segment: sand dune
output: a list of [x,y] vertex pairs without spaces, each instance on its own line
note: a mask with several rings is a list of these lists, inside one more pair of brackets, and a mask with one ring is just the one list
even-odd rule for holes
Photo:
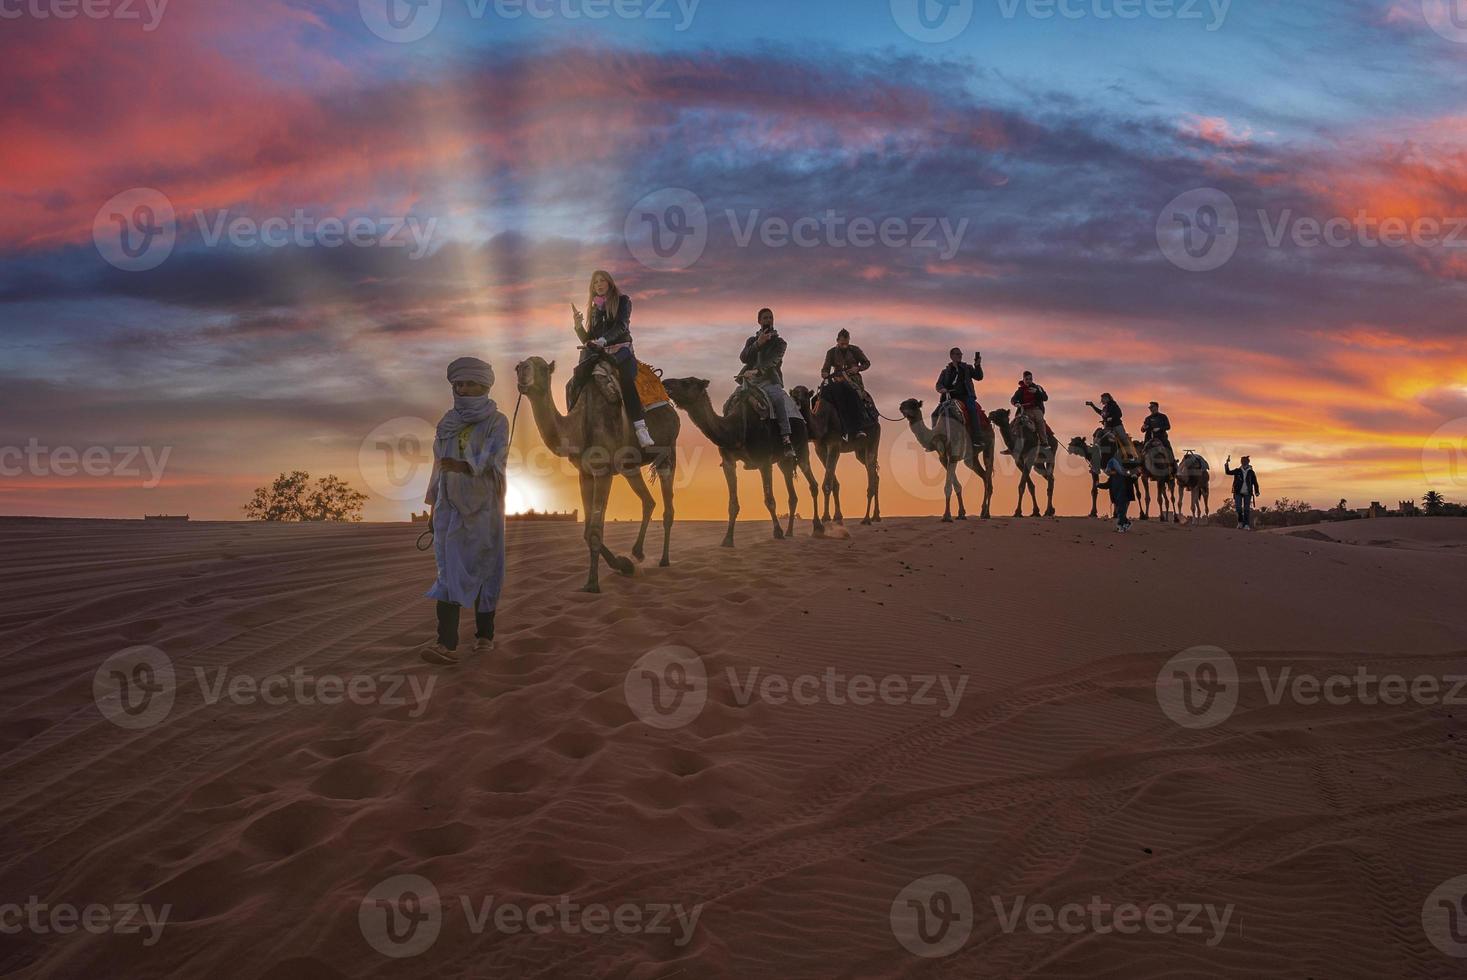
[[[23,930],[0,939],[0,971],[12,976],[483,977],[1459,977],[1467,970],[1422,915],[1434,888],[1467,871],[1467,790],[1459,746],[1464,709],[1442,701],[1306,703],[1291,681],[1371,672],[1438,679],[1467,671],[1459,526],[1441,521],[1363,521],[1323,528],[1335,541],[1150,524],[1118,537],[1104,521],[902,521],[852,529],[847,539],[772,541],[751,521],[735,551],[718,548],[721,524],[679,523],[670,568],[603,576],[604,596],[579,595],[585,559],[578,526],[514,524],[498,650],[450,671],[427,668],[408,649],[431,631],[430,564],[409,525],[297,526],[2,520],[0,747],[0,902],[170,908],[158,935]],[[1178,725],[1162,707],[1156,682],[1174,656],[1196,646],[1222,648],[1237,671],[1236,708],[1203,728]],[[95,697],[94,678],[109,657],[139,644],[162,652],[175,677],[167,716],[131,729]],[[1022,916],[1095,898],[1173,914],[1226,915],[1225,928],[1045,931]],[[637,699],[652,681],[676,682],[668,656],[695,678],[669,715]],[[211,694],[277,677],[284,692],[297,672],[308,680],[275,703]],[[319,703],[332,678],[373,688],[361,702]],[[953,909],[946,931],[907,917]],[[611,543],[629,548],[635,527],[615,524]]]

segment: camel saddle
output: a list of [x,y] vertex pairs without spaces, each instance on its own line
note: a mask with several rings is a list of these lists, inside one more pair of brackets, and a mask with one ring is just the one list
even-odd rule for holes
[[[670,405],[670,398],[661,380],[661,371],[643,362],[637,361],[636,387],[645,412]],[[591,383],[599,385],[611,404],[621,404],[620,378],[614,365],[608,358],[602,358],[593,370]]]
[[[741,404],[746,403],[750,406],[758,419],[773,422],[776,417],[767,392],[760,384],[744,383],[738,385],[726,401],[723,410],[725,416],[734,415]],[[798,405],[782,388],[781,393],[785,400],[785,406],[791,421],[800,421],[802,417]]]
[[982,432],[974,425],[975,420],[968,418],[967,406],[963,401],[956,399],[944,399],[937,404],[932,413],[932,420],[934,424],[940,415],[945,414],[958,420],[965,426],[972,440],[977,443],[985,432],[992,432],[993,423],[982,410],[981,405],[978,410],[977,425],[981,426]]
[[[875,423],[880,417],[879,412],[871,395],[862,385],[851,385],[859,394],[866,413],[868,423]],[[842,383],[826,381],[821,385],[821,389],[812,396],[811,405],[812,415],[820,412],[823,401],[821,394],[826,385],[833,383]]]

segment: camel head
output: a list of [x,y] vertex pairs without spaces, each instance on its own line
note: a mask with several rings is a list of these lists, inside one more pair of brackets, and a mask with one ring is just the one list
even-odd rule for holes
[[1071,439],[1067,445],[1067,452],[1072,455],[1089,458],[1091,446],[1082,436],[1076,436]]
[[811,410],[812,392],[807,386],[799,385],[789,390],[790,395],[801,409],[803,413],[807,413]]
[[662,379],[664,387],[667,391],[669,396],[676,406],[685,410],[696,403],[701,399],[708,397],[707,392],[711,381],[692,377],[686,378],[666,378]]
[[516,365],[517,388],[522,395],[548,391],[550,379],[555,368],[555,361],[547,363],[543,358],[532,356]]
[[1005,431],[1009,430],[1010,424],[1010,413],[1008,409],[1001,408],[989,412],[988,415],[990,419],[996,426]]
[[913,398],[909,398],[901,403],[899,407],[900,414],[910,422],[920,421],[921,417],[922,401]]

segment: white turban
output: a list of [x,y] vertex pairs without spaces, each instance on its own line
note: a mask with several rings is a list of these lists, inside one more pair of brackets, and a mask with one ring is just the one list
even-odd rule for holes
[[447,368],[447,378],[450,383],[462,381],[478,382],[488,388],[492,387],[494,382],[494,372],[492,366],[484,360],[472,357],[462,357],[452,362]]

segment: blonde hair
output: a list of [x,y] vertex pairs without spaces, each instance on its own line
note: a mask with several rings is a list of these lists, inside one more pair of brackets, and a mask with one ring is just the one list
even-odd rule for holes
[[606,299],[606,313],[614,319],[620,310],[622,296],[612,276],[604,270],[597,270],[592,273],[588,290],[588,316],[595,305],[596,292],[595,285],[597,278],[603,277],[607,280],[608,288]]

